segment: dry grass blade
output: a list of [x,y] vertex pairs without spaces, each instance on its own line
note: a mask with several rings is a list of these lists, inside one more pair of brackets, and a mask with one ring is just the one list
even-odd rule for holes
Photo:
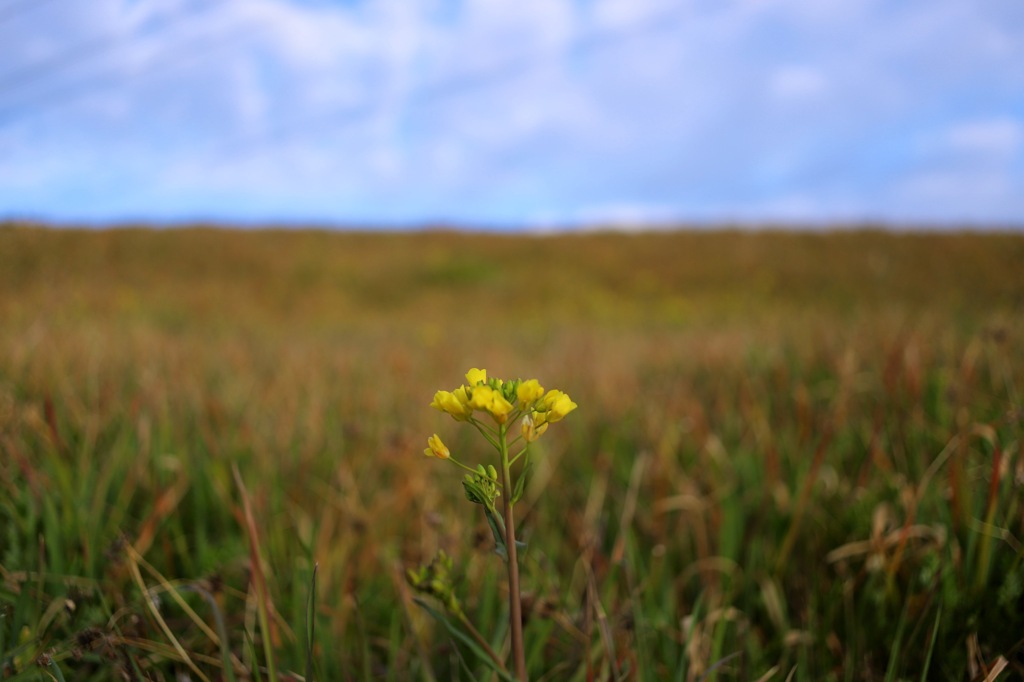
[[250,568],[252,577],[256,590],[256,599],[266,666],[270,682],[277,682],[277,675],[273,649],[273,639],[269,614],[273,609],[262,565],[262,560],[259,543],[259,538],[249,496],[236,464],[232,464],[232,472],[242,500],[245,527],[249,541],[250,555]]
[[175,636],[158,610],[149,590],[143,579],[134,555],[130,553],[128,557],[129,567],[133,577],[141,592],[148,609],[160,628],[171,643],[181,660],[204,682],[210,682],[209,678],[196,665]]
[[[174,601],[209,639],[216,646],[223,650],[226,657],[222,665],[243,669],[243,664],[230,650],[227,644],[217,632],[209,626],[181,596],[179,590],[179,586],[174,585],[142,557],[139,551],[132,544],[126,544],[126,551],[132,559],[145,569],[158,581],[162,592],[169,594]],[[203,589],[194,585],[188,585],[183,588],[199,593],[207,602],[214,611],[219,627],[223,627],[223,617],[219,612],[219,608],[212,596]],[[233,670],[229,667],[226,674],[233,679]]]
[[134,542],[138,555],[143,556],[147,553],[161,523],[174,512],[189,488],[189,479],[184,470],[179,469],[177,478],[173,485],[165,489],[157,496],[150,514],[142,524]]
[[147,570],[159,584],[162,592],[170,595],[175,602],[215,645],[220,646],[220,639],[216,632],[208,626],[205,622],[188,604],[181,596],[175,586],[170,583],[166,578],[146,561],[138,550],[130,544],[126,544],[125,549],[132,562],[141,566]]
[[983,681],[984,682],[995,682],[999,676],[1008,666],[1010,661],[1000,655],[996,661],[989,670]]
[[606,659],[612,671],[611,679],[618,680],[622,677],[615,649],[614,642],[607,614],[601,602],[592,566],[589,561],[584,565],[587,573],[587,584],[588,600],[596,615],[598,628],[605,651]]

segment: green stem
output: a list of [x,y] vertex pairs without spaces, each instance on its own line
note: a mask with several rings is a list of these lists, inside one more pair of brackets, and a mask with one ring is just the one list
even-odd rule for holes
[[510,459],[509,464],[510,466],[516,462],[523,455],[529,450],[529,445],[526,445],[520,452]]
[[[469,421],[485,438],[495,449],[501,450],[501,446],[496,441],[489,432],[490,430],[484,427],[475,419],[471,418]],[[504,427],[502,427],[502,435],[504,431]]]
[[504,663],[487,641],[468,619],[461,611],[457,615],[458,619],[467,630],[473,638],[484,650],[501,671],[507,673]]
[[449,460],[457,465],[473,474],[479,474],[480,472],[476,469],[470,467],[460,462],[453,457],[449,456]]
[[527,681],[522,625],[522,617],[517,550],[515,536],[512,500],[513,488],[511,481],[510,463],[508,449],[506,424],[499,426],[499,439],[502,469],[502,493],[505,522],[505,540],[508,563],[509,601],[511,641],[515,677],[523,682]]

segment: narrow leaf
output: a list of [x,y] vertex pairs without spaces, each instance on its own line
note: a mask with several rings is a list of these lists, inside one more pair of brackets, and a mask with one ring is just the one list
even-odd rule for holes
[[496,543],[495,551],[502,559],[507,561],[507,551],[506,547],[504,529],[500,519],[489,509],[485,509],[485,514]]
[[308,682],[314,682],[314,674],[313,651],[315,631],[316,576],[317,577],[318,564],[314,564],[311,580],[309,596],[307,601],[306,618],[306,661],[305,680]]
[[471,638],[459,629],[441,613],[433,608],[420,598],[414,598],[414,602],[445,627],[451,635],[467,646],[477,658],[487,664],[500,678],[509,682],[515,682],[508,672],[499,667],[481,647]]
[[512,503],[514,504],[520,500],[525,490],[526,483],[529,475],[532,463],[527,460],[516,482],[512,499]]

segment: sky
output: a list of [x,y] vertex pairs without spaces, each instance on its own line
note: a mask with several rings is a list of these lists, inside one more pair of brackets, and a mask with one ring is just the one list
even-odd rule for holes
[[75,224],[221,222],[247,224],[408,227],[445,225],[505,229],[796,224],[813,227],[869,223],[899,227],[1024,229],[1024,3],[1019,0],[162,0],[0,0],[0,218]]

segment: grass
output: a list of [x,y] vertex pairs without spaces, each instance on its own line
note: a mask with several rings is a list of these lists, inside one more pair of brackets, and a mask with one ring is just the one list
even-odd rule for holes
[[452,556],[466,613],[501,655],[509,653],[503,570],[485,521],[464,503],[456,474],[421,455],[426,436],[437,431],[460,457],[473,462],[475,441],[427,406],[434,391],[475,365],[505,376],[533,376],[569,392],[581,408],[538,443],[534,476],[517,514],[528,546],[522,560],[527,665],[534,680],[844,680],[1005,679],[1024,670],[1024,456],[1021,452],[1024,378],[1024,237],[1014,235],[740,232],[540,237],[193,230],[60,231],[9,226],[0,234],[0,680],[299,680],[493,679],[486,664],[415,602],[402,574],[443,549]]

